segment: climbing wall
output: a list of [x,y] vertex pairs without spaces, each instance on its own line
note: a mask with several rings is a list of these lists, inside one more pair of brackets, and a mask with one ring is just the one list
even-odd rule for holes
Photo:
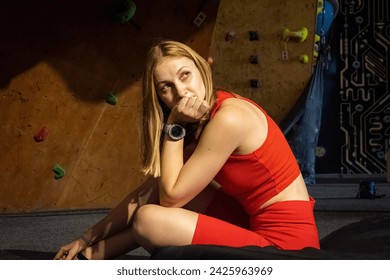
[[[288,114],[308,83],[313,69],[313,54],[314,36],[317,1],[311,0],[290,1],[286,0],[221,0],[210,53],[213,58],[213,67],[214,77],[217,85],[252,99],[265,108],[276,121],[280,121]],[[304,26],[308,31],[307,38],[303,41],[294,34],[287,38],[283,37],[283,30],[293,32],[300,31]]]
[[[113,206],[145,179],[139,171],[139,130],[141,114],[140,107],[141,102],[140,81],[145,53],[152,41],[163,37],[186,42],[204,56],[208,55],[219,1],[207,1],[203,3],[196,0],[186,1],[134,1],[136,5],[136,15],[124,25],[112,20],[113,4],[118,1],[103,0],[85,1],[67,0],[15,1],[7,0],[0,3],[0,142],[0,213],[10,213],[89,208],[108,208]],[[192,23],[201,10],[206,16],[203,22]]]

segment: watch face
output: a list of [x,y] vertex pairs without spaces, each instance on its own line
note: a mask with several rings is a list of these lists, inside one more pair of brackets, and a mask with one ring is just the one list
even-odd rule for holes
[[184,128],[179,125],[173,125],[171,128],[170,133],[172,137],[176,138],[180,138],[184,137],[185,132]]

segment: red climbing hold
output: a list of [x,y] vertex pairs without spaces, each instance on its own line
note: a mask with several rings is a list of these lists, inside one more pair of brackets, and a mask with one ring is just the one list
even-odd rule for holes
[[36,142],[40,142],[46,140],[48,133],[48,128],[46,126],[42,126],[44,127],[41,127],[39,131],[34,135],[34,138]]

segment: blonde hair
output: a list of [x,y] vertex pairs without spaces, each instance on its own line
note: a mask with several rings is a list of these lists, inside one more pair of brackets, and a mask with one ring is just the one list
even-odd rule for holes
[[[156,66],[163,57],[186,57],[193,60],[200,73],[202,79],[205,86],[206,94],[205,99],[209,104],[213,104],[215,98],[215,94],[213,90],[211,69],[207,61],[196,52],[186,45],[176,41],[165,40],[159,42],[149,50],[143,76],[143,118],[141,146],[142,171],[147,175],[151,175],[155,177],[160,177],[161,168],[160,157],[162,140],[162,127],[165,120],[169,114],[169,109],[159,99],[156,92],[154,77],[154,73]],[[200,121],[198,128],[199,131],[208,119],[208,115],[205,119]]]

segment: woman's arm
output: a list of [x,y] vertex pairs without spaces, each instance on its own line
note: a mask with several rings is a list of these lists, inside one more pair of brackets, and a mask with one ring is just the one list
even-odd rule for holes
[[206,187],[210,183],[226,161],[229,156],[239,147],[242,140],[246,133],[246,126],[242,124],[245,117],[244,109],[230,105],[221,107],[216,115],[205,127],[199,142],[194,152],[185,164],[183,161],[183,140],[175,141],[170,140],[168,136],[165,136],[161,157],[162,161],[160,184],[160,204],[169,207],[181,207],[187,203]]

